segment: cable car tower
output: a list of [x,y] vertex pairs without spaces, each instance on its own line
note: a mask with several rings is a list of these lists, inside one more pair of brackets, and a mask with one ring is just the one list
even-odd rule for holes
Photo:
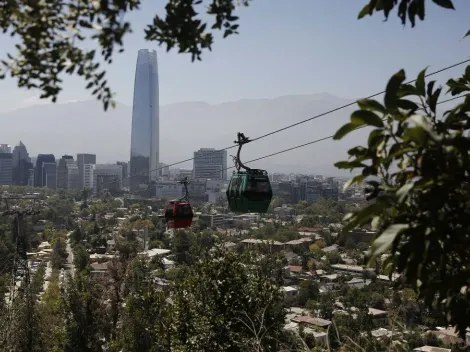
[[253,212],[260,213],[266,213],[271,202],[272,196],[272,189],[269,180],[268,174],[266,170],[256,169],[252,169],[244,165],[240,158],[241,148],[246,144],[250,142],[250,139],[240,132],[237,135],[237,139],[234,143],[238,145],[238,149],[236,157],[232,156],[235,165],[236,171],[234,171],[226,192],[229,207],[232,212],[245,213]]
[[[10,303],[15,298],[16,284],[18,281],[22,283],[20,287],[28,289],[30,281],[29,269],[27,255],[27,246],[28,242],[25,230],[25,217],[27,216],[39,214],[39,211],[35,210],[34,207],[38,199],[38,195],[7,195],[0,197],[5,202],[6,210],[0,215],[7,216],[14,216],[14,222],[16,226],[16,233],[14,234],[16,247],[13,261],[12,280],[12,284],[10,292]],[[30,206],[23,208],[17,205],[13,206],[10,202],[15,200],[17,201],[26,200],[30,200]]]

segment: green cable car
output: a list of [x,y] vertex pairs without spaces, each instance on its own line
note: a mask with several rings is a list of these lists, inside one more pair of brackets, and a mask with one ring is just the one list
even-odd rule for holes
[[[234,159],[236,169],[233,173],[226,192],[229,208],[232,212],[241,213],[266,213],[272,200],[272,190],[267,172],[265,170],[251,169],[245,166],[240,159],[240,154],[242,146],[251,141],[242,133],[238,133],[238,141],[234,142],[239,145],[237,155]],[[239,170],[244,168],[244,172]]]

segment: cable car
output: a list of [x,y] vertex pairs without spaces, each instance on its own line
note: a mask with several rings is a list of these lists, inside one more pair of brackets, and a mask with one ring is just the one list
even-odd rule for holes
[[238,141],[234,142],[239,145],[237,155],[234,159],[236,169],[233,173],[226,192],[229,208],[232,212],[245,213],[253,212],[258,213],[266,213],[271,202],[273,194],[267,171],[258,169],[252,169],[245,166],[240,159],[240,154],[242,146],[251,141],[242,133],[238,133]]
[[192,208],[189,202],[189,197],[187,185],[188,184],[187,177],[178,183],[183,184],[185,189],[185,195],[181,198],[177,200],[173,200],[167,203],[165,210],[165,220],[166,218],[168,228],[180,229],[181,228],[187,228],[191,226],[193,217],[193,213]]

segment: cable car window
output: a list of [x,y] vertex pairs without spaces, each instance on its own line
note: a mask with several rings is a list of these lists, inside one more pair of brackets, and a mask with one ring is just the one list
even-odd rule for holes
[[188,204],[183,204],[185,205],[181,205],[177,206],[176,210],[176,214],[177,216],[181,216],[183,217],[192,215],[192,211],[190,205]]
[[264,193],[268,193],[272,191],[271,190],[270,183],[265,181],[259,182],[260,181],[256,182],[256,192]]
[[173,207],[172,205],[168,205],[166,208],[165,212],[165,216],[168,217],[172,217],[173,215]]

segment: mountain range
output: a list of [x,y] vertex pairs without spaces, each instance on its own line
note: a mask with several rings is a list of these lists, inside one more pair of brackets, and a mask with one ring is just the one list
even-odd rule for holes
[[[251,139],[350,103],[351,100],[333,96],[327,93],[309,95],[291,95],[268,99],[247,99],[213,105],[203,102],[182,102],[160,107],[160,161],[168,164],[191,158],[194,151],[200,148],[214,148],[219,149],[233,145],[237,132],[242,132]],[[26,146],[31,156],[41,153],[52,153],[59,157],[64,154],[73,154],[84,152],[96,153],[98,162],[112,162],[129,159],[132,108],[118,102],[115,108],[104,112],[99,102],[90,100],[60,104],[49,104],[32,106],[0,114],[0,143],[15,145],[21,140]],[[354,145],[364,144],[367,131],[361,129],[342,141],[327,140],[259,161],[249,165],[278,172],[293,172],[335,175],[345,175],[334,168],[333,162],[347,158],[347,149]],[[242,153],[242,161],[260,157],[331,135],[348,120],[355,106],[351,106],[259,140],[245,146]],[[193,163],[187,162],[174,167],[191,168]],[[237,153],[234,148],[229,150],[229,155]]]

